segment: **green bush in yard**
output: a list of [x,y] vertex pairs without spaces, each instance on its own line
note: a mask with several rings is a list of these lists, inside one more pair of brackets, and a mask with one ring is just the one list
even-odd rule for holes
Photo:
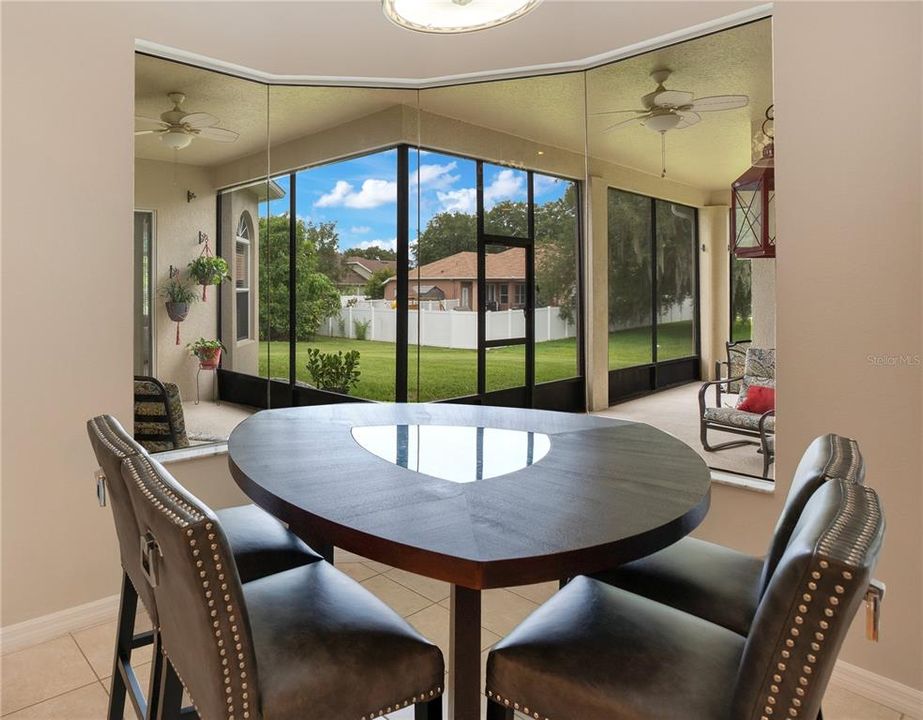
[[359,365],[360,353],[356,350],[351,350],[345,353],[338,351],[334,353],[324,353],[314,347],[307,351],[308,361],[306,366],[314,384],[318,389],[347,394],[358,384],[360,375]]

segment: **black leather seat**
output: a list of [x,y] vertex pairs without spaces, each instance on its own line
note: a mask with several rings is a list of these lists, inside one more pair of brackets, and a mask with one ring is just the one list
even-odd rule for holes
[[376,717],[409,704],[416,704],[418,720],[440,719],[444,665],[441,651],[367,590],[323,561],[241,584],[220,518],[175,482],[166,470],[148,455],[134,455],[123,460],[122,471],[142,534],[148,544],[147,575],[159,615],[161,643],[167,656],[159,700],[165,720],[179,719],[178,700],[185,685],[201,720],[304,720],[337,720]]
[[[439,649],[427,642],[388,606],[327,563],[316,563],[248,583],[243,589],[259,674],[264,718],[376,717],[379,712],[389,713],[418,701],[422,688],[429,699],[438,697],[443,680],[443,662]],[[394,678],[401,678],[399,686],[412,689],[411,694],[401,695]],[[359,687],[349,687],[353,677]]]
[[[139,718],[149,714],[148,702],[153,693],[149,692],[147,698],[135,692],[134,672],[131,666],[132,649],[153,643],[155,647],[152,683],[156,683],[159,674],[156,633],[133,634],[138,596],[156,628],[158,617],[156,604],[141,566],[140,544],[141,534],[130,498],[121,473],[121,463],[127,457],[148,454],[122,427],[115,418],[105,415],[91,419],[87,424],[88,433],[96,456],[111,506],[118,539],[122,566],[124,570],[113,672],[110,684],[110,718],[121,718],[127,691]],[[217,513],[223,524],[240,577],[244,583],[274,573],[320,561],[321,557],[281,525],[277,520],[253,504],[222,510]]]
[[766,558],[758,558],[718,545],[688,537],[656,554],[593,576],[602,581],[693,614],[744,635],[748,633],[760,598],[810,497],[819,487],[832,478],[841,478],[860,483],[864,481],[865,466],[856,441],[829,433],[814,440],[805,452],[796,471]]
[[488,719],[510,719],[514,709],[541,720],[766,720],[817,717],[823,693],[850,624],[865,595],[884,535],[884,522],[875,491],[844,479],[827,483],[810,499],[758,606],[748,638],[684,612],[586,577],[576,578],[529,617],[489,653],[487,668]]

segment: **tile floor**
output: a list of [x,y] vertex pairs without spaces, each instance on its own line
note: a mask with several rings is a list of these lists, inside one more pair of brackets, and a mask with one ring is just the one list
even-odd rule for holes
[[[0,715],[11,720],[105,720],[115,623],[111,621],[0,657]],[[390,605],[447,654],[449,638],[449,586],[445,583],[421,577],[337,550],[337,566]],[[489,647],[509,631],[556,590],[556,582],[485,592],[483,598],[481,640],[483,669]],[[826,720],[916,720],[889,708],[872,702],[841,688],[830,687],[824,705]],[[141,650],[138,668],[139,679],[146,684],[150,652]],[[390,720],[413,720],[413,709],[408,708],[389,716]],[[130,705],[125,717],[134,720]],[[139,618],[139,630],[146,621]]]

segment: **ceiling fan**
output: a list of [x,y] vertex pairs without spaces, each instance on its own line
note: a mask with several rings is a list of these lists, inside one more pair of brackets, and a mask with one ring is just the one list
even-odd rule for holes
[[662,177],[666,177],[665,148],[665,135],[668,131],[686,129],[702,121],[701,113],[724,111],[746,107],[750,101],[747,95],[720,95],[695,98],[692,92],[668,89],[664,85],[673,71],[667,69],[657,69],[649,75],[657,85],[656,89],[640,98],[644,109],[631,109],[599,112],[591,114],[598,116],[633,113],[635,117],[620,121],[605,128],[602,133],[607,133],[633,125],[640,124],[661,134],[662,156]]
[[159,119],[136,116],[136,121],[155,125],[159,127],[135,130],[135,136],[151,134],[159,135],[162,143],[176,150],[185,148],[197,137],[214,141],[229,143],[238,140],[239,133],[216,126],[220,121],[217,117],[205,112],[188,113],[180,107],[187,97],[182,92],[171,92],[166,95],[173,104],[173,108],[161,114]]

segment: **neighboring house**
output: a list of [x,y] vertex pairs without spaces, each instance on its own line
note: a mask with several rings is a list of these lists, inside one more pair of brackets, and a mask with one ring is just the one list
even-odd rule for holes
[[[410,270],[411,297],[415,295],[414,288],[418,282],[432,293],[434,289],[439,289],[447,300],[458,300],[458,310],[473,310],[477,308],[477,252],[463,251]],[[526,297],[525,270],[525,250],[521,248],[512,248],[499,253],[488,253],[486,258],[487,304],[488,310],[505,310],[525,307]],[[385,298],[391,300],[396,298],[396,277],[385,284]]]
[[384,267],[396,275],[396,260],[384,261],[353,256],[347,256],[342,259],[343,274],[337,283],[337,287],[341,294],[362,294],[366,284],[373,274]]

